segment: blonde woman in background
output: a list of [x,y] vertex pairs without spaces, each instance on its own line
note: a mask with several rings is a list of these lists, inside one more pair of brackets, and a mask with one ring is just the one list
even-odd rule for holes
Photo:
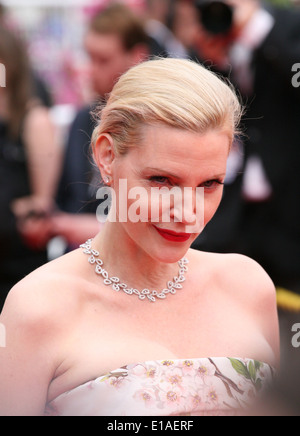
[[[204,225],[211,220],[221,201],[228,154],[241,116],[241,107],[230,87],[204,68],[190,61],[166,59],[149,61],[133,68],[121,77],[112,92],[93,136],[94,157],[104,181],[115,192],[117,205],[126,201],[128,213],[134,201],[129,196],[132,189],[142,189],[150,195],[152,188],[189,188],[193,198],[193,208],[180,222],[175,218],[177,205],[171,203],[169,224],[162,219],[163,207],[158,207],[159,219],[152,223],[150,212],[147,220],[140,222],[120,219],[120,209],[113,205],[103,230],[79,249],[41,268],[16,286],[11,292],[0,320],[7,332],[7,347],[0,350],[0,415],[152,415],[211,415],[236,414],[245,403],[250,405],[258,392],[272,381],[273,370],[278,364],[279,345],[277,316],[274,286],[267,274],[251,259],[235,254],[222,255],[193,251],[189,247],[199,234],[187,230],[187,224],[198,220],[194,210],[197,188],[204,190]],[[121,198],[120,183],[123,179],[127,184],[127,199]]]

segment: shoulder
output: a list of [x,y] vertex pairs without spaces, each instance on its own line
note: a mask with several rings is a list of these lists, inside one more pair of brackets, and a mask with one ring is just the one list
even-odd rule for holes
[[254,260],[242,255],[227,255],[225,262],[230,272],[227,276],[227,285],[232,284],[231,292],[235,293],[231,295],[238,301],[242,310],[245,310],[245,315],[250,317],[255,324],[256,328],[260,331],[270,349],[269,360],[275,367],[279,365],[280,357],[279,320],[278,321],[277,299],[275,286],[272,280],[265,270]]
[[52,336],[56,333],[67,332],[75,321],[80,309],[80,299],[79,294],[80,282],[80,278],[74,277],[68,272],[64,273],[61,266],[66,262],[64,258],[50,263],[40,268],[28,276],[20,282],[10,291],[1,316],[4,320],[3,323],[12,327],[20,329],[24,332],[28,331],[34,336],[39,335]]
[[211,282],[227,300],[234,304],[240,313],[244,313],[247,319],[251,319],[256,327],[261,333],[271,348],[274,356],[274,362],[279,361],[279,331],[276,292],[275,285],[265,270],[255,261],[249,257],[237,254],[219,254],[198,252],[200,253],[193,253],[194,259],[199,262],[203,262],[209,272]]
[[49,108],[46,107],[38,104],[36,105],[34,104],[29,107],[25,119],[25,128],[40,128],[40,127],[41,122],[43,127],[46,123],[51,123],[51,120]]
[[210,253],[191,250],[191,254],[194,264],[200,263],[204,263],[206,268],[209,272],[216,284],[221,285],[229,293],[234,292],[235,298],[245,298],[251,300],[257,301],[257,298],[262,298],[268,296],[273,299],[275,298],[275,288],[271,279],[264,269],[254,260],[246,256],[238,254],[226,254]]
[[25,138],[29,143],[35,138],[48,138],[48,135],[51,139],[55,132],[54,124],[51,117],[49,109],[43,106],[39,105],[34,105],[30,107],[24,119],[23,128],[23,134]]
[[[0,325],[4,325],[6,345],[2,353],[0,349],[0,365],[2,369],[0,376],[0,414],[8,415],[13,414],[26,416],[43,414],[50,383],[56,376],[58,370],[66,358],[66,350],[74,338],[74,330],[77,324],[80,324],[80,301],[76,287],[76,281],[68,274],[62,272],[59,264],[51,264],[41,268],[27,277],[13,288],[10,292],[0,317]],[[7,400],[1,401],[8,392]]]
[[242,298],[247,300],[248,304],[252,301],[254,303],[263,298],[269,297],[271,300],[275,300],[275,286],[267,272],[254,260],[246,256],[238,254],[229,254],[225,255],[221,255],[220,265],[221,265],[220,271],[221,275],[220,279],[225,280],[225,283],[231,284],[235,290],[235,292],[239,289],[238,295]]

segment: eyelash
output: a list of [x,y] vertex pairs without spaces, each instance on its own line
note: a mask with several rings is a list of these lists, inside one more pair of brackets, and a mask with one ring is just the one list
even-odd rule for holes
[[[150,182],[159,184],[160,185],[169,184],[167,185],[172,185],[172,184],[168,178],[163,176],[153,176],[149,178]],[[206,182],[203,183],[203,185],[210,183],[213,185],[215,184],[218,185],[225,185],[223,184],[225,183],[218,179],[213,179],[215,180],[210,180]],[[203,186],[204,188],[209,190],[213,190],[213,187],[207,187]]]
[[[223,186],[224,184],[225,183],[220,180],[217,179],[213,180],[212,180],[204,183],[210,183],[214,184],[221,185]],[[209,189],[214,189],[212,188],[206,188]]]
[[156,183],[161,185],[166,183],[171,184],[168,178],[163,176],[153,176],[149,178],[150,182]]

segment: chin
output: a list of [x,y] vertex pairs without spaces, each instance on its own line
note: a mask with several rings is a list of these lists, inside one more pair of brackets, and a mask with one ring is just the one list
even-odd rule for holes
[[183,242],[179,241],[175,242],[175,241],[165,239],[165,237],[161,236],[153,227],[153,225],[147,226],[137,231],[137,228],[133,229],[131,228],[128,234],[132,242],[147,254],[151,258],[156,261],[161,263],[172,264],[177,262],[187,255],[186,254],[189,249],[198,236],[198,234],[192,234],[188,240]]
[[184,244],[180,247],[176,246],[174,248],[174,244],[168,246],[167,244],[158,244],[155,250],[153,245],[151,252],[150,249],[148,253],[153,259],[161,263],[169,264],[173,264],[177,262],[186,256],[187,252],[190,248],[190,244]]

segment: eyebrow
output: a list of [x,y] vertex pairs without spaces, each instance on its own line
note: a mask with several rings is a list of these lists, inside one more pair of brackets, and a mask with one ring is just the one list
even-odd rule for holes
[[165,175],[176,179],[181,180],[181,177],[180,177],[169,172],[163,169],[157,168],[148,167],[144,169],[147,173],[147,171],[156,172],[156,173]]
[[[179,176],[167,171],[163,169],[157,168],[148,167],[144,169],[147,173],[147,171],[156,172],[156,173],[170,177],[171,177],[180,181],[183,179]],[[206,179],[208,180],[212,180],[222,178],[226,176],[226,173],[221,173],[208,178]]]

